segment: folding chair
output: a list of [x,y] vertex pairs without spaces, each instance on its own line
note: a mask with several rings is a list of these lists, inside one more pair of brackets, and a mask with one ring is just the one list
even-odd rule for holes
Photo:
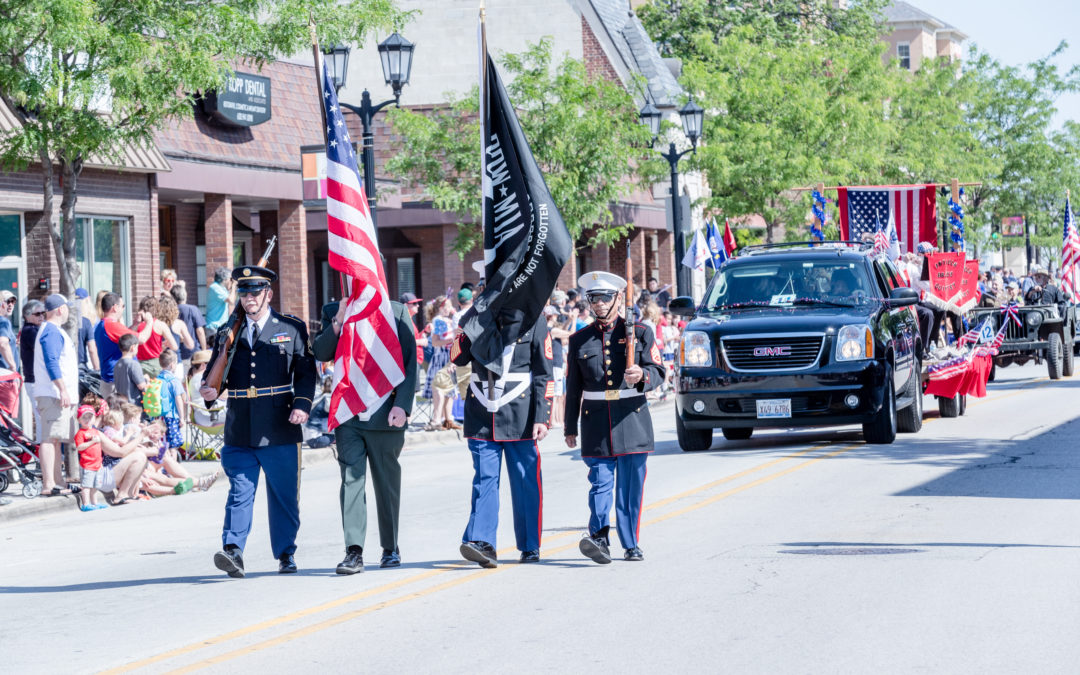
[[184,458],[188,460],[220,460],[220,453],[224,443],[224,428],[226,416],[226,405],[218,400],[209,408],[193,400],[190,405],[189,423],[187,426],[185,443],[183,447]]

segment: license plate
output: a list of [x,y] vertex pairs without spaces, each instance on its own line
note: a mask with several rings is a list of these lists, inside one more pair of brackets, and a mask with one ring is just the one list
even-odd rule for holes
[[772,418],[791,418],[791,399],[767,399],[756,401],[757,409],[757,418],[761,419]]

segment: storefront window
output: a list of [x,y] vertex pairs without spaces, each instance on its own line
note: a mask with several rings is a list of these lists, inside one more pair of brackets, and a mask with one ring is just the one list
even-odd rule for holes
[[76,257],[81,273],[76,285],[87,289],[92,299],[102,290],[120,293],[125,299],[128,306],[137,305],[137,299],[130,297],[129,252],[127,229],[128,219],[78,217],[76,221],[76,230],[79,234],[76,244]]
[[20,281],[25,272],[23,265],[22,246],[21,216],[17,214],[0,214],[0,289],[12,292],[17,297],[15,310],[10,318],[13,324],[17,329],[21,320],[22,303],[26,294],[21,285]]

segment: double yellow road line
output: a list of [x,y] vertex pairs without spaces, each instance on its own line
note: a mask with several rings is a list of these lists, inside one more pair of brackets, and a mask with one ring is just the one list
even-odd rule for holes
[[[517,565],[505,565],[489,570],[479,570],[465,564],[455,564],[421,573],[350,595],[254,624],[148,657],[103,672],[110,675],[129,672],[171,660],[193,655],[203,650],[264,632],[286,624],[325,614],[337,609],[455,572],[463,575],[445,581],[330,617],[265,640],[202,659],[171,671],[176,674],[190,672],[233,660],[316,633],[369,614],[414,600],[430,596],[480,578],[515,569]],[[860,442],[833,448],[837,444],[826,442],[787,454],[647,505],[644,512],[661,512],[646,521],[644,525],[654,525],[701,509],[743,492],[863,446]],[[577,540],[554,547],[549,546],[554,542],[576,536],[577,532],[563,532],[545,537],[545,556],[577,548]],[[1040,380],[1009,393],[984,399],[978,403],[988,403],[1011,397],[1047,384],[1049,380]],[[787,464],[780,470],[740,483],[741,479]],[[732,483],[737,484],[714,494],[707,494],[719,488]],[[512,554],[514,549],[509,548],[498,552],[500,556]],[[667,509],[684,502],[690,502],[678,508]],[[801,457],[806,460],[791,465]],[[703,499],[693,499],[707,493]]]
[[[311,607],[286,614],[151,656],[105,671],[109,675],[130,672],[167,661],[194,655],[203,650],[264,632],[286,624],[325,614],[333,610],[456,572],[463,575],[370,605],[339,614],[262,641],[199,660],[168,672],[177,674],[190,672],[226,662],[313,634],[357,618],[416,599],[427,597],[477,579],[517,568],[517,565],[503,565],[495,569],[466,572],[474,567],[461,563],[428,571]],[[643,509],[647,512],[665,511],[647,521],[646,525],[656,524],[703,508],[739,493],[861,446],[861,443],[847,445],[811,458],[697,501],[692,499],[714,489],[831,447],[833,443],[823,443],[782,456],[650,504]],[[567,531],[545,537],[544,555],[548,556],[576,548],[578,532]],[[688,500],[692,502],[673,511],[664,509]],[[572,537],[573,541],[552,547],[552,543]],[[515,551],[509,548],[498,552],[501,557]]]

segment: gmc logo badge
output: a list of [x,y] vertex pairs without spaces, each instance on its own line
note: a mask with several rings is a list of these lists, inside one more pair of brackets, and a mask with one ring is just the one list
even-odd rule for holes
[[788,346],[779,346],[777,347],[755,347],[753,354],[756,357],[769,357],[790,356],[791,352],[791,348]]

